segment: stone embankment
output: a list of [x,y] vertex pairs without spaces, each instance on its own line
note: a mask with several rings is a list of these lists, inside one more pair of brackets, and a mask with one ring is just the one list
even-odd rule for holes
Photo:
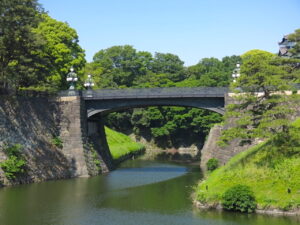
[[251,145],[245,144],[247,145],[240,145],[240,141],[237,139],[232,141],[228,146],[224,147],[222,147],[218,145],[218,141],[221,136],[221,133],[223,129],[227,129],[222,125],[214,125],[216,126],[212,127],[210,131],[206,141],[201,152],[201,159],[200,166],[203,171],[206,171],[206,164],[209,159],[214,158],[218,159],[219,165],[220,166],[225,165],[232,157],[241,152],[257,144],[260,141],[254,141]]
[[[241,152],[244,151],[250,147],[255,145],[260,141],[258,140],[254,140],[251,145],[247,144],[241,145],[239,139],[236,139],[232,141],[231,142],[228,146],[224,147],[219,146],[218,144],[218,140],[219,140],[221,136],[222,130],[230,128],[236,119],[234,118],[229,118],[226,124],[228,125],[216,125],[212,127],[201,151],[201,159],[200,166],[201,168],[205,173],[206,169],[206,164],[209,159],[214,158],[218,159],[219,165],[220,166],[225,165],[232,157]],[[238,102],[231,96],[226,94],[225,99],[225,105],[232,104],[238,104]]]
[[[274,208],[270,208],[266,209],[259,208],[255,210],[255,213],[260,214],[272,215],[277,216],[275,215],[282,216],[300,216],[300,209],[290,210],[287,211]],[[223,210],[221,204],[202,204],[202,203],[198,201],[194,201],[194,203],[195,207],[201,210],[211,210],[209,209],[218,210]]]
[[[92,143],[91,145],[86,133],[87,129],[86,119],[81,119],[84,114],[82,105],[84,102],[78,97],[51,98],[43,97],[36,97],[32,98],[26,97],[0,96],[0,163],[8,158],[3,150],[5,145],[22,144],[22,155],[26,161],[25,173],[12,180],[8,180],[5,176],[4,172],[0,167],[0,184],[5,186],[26,183],[37,182],[54,179],[60,179],[74,177],[94,175],[100,172],[99,164],[94,163],[96,160],[103,161],[100,155],[91,146],[95,145]],[[53,140],[58,139],[62,141],[62,146],[57,146]]]

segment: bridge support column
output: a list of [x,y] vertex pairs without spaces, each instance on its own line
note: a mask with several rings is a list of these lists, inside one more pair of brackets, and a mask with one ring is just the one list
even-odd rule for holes
[[88,170],[85,157],[85,150],[84,146],[86,142],[87,134],[87,128],[86,117],[85,104],[81,97],[77,96],[70,96],[68,97],[60,97],[59,101],[60,101],[61,118],[60,119],[60,137],[63,143],[62,153],[66,156],[70,164],[70,169],[69,169],[71,177],[76,177],[89,176]]

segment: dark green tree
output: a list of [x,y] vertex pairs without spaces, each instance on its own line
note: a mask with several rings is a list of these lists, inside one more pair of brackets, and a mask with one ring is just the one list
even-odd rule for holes
[[228,86],[232,80],[231,76],[232,72],[236,65],[241,60],[239,56],[229,56],[222,58],[222,61],[215,58],[205,58],[201,60],[198,64],[191,66],[187,68],[187,73],[188,79],[177,83],[176,86],[183,87],[212,86]]
[[16,90],[21,86],[29,86],[37,80],[44,74],[36,73],[37,70],[41,70],[40,65],[46,63],[46,59],[40,57],[41,46],[44,42],[31,29],[36,28],[41,20],[40,14],[43,10],[37,2],[37,0],[1,0],[0,5],[0,87],[7,90],[8,88]]
[[184,66],[184,62],[176,55],[168,53],[164,54],[165,53],[155,53],[155,55],[153,61],[151,65],[151,71],[155,73],[156,74],[166,74],[168,78],[169,79],[174,82],[177,82],[185,79],[186,78],[186,74]]
[[[174,87],[180,83],[184,86],[222,86],[229,83],[234,66],[237,59],[228,57],[226,63],[230,65],[230,69],[226,69],[222,61],[215,59],[205,59],[201,65],[204,69],[198,77],[191,75],[188,84],[184,82],[187,77],[187,69],[182,61],[178,56],[171,54],[156,53],[154,57],[148,52],[140,52],[136,50],[131,46],[127,45],[123,46],[114,46],[108,49],[102,50],[95,54],[93,62],[86,65],[86,73],[93,73],[97,87],[102,88],[116,88],[129,87],[133,88],[150,87]],[[203,142],[205,136],[209,131],[213,123],[222,121],[222,116],[216,113],[210,112],[206,110],[180,107],[151,107],[143,109],[135,109],[124,112],[111,114],[106,118],[107,125],[115,129],[125,132],[130,130],[141,136],[153,137],[156,142],[162,147],[180,146],[183,142],[191,144],[197,142],[198,144]],[[204,79],[200,79],[201,76],[208,77]]]
[[223,132],[222,142],[227,143],[235,138],[241,138],[242,142],[249,142],[256,138],[269,138],[279,133],[287,134],[298,102],[297,95],[285,92],[292,89],[291,85],[293,81],[290,79],[290,72],[286,69],[290,68],[285,65],[286,61],[271,53],[259,50],[253,50],[242,55],[242,60],[241,75],[237,80],[237,82],[232,84],[232,88],[235,93],[233,97],[236,102],[227,107],[226,117],[228,122],[235,125]]
[[147,61],[151,60],[151,56],[146,53],[137,53],[136,49],[129,45],[123,46],[114,46],[110,48],[100,51],[96,53],[93,59],[94,63],[95,63],[101,67],[103,71],[101,75],[101,79],[103,83],[102,87],[115,87],[113,88],[122,87],[128,87],[132,86],[133,82],[136,78],[138,76],[145,74],[147,70]]

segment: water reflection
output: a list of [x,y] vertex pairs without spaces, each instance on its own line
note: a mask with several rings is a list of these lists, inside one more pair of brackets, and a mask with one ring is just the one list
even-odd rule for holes
[[68,225],[86,225],[101,224],[110,225],[119,224],[130,225],[134,224],[143,225],[162,224],[166,225],[199,224],[225,225],[230,224],[263,225],[276,225],[299,224],[296,218],[288,217],[275,217],[259,215],[250,215],[211,211],[201,212],[192,208],[190,196],[192,190],[191,186],[195,184],[201,175],[198,169],[194,170],[184,166],[155,162],[147,162],[137,160],[127,162],[119,169],[109,174],[91,178],[83,178],[60,181],[53,181],[10,188],[1,188],[0,193],[0,225],[55,225],[59,224]]

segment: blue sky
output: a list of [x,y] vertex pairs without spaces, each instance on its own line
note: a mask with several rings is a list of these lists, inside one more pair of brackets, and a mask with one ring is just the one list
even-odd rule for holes
[[278,52],[278,43],[284,35],[292,32],[300,27],[300,0],[39,0],[51,17],[61,21],[68,22],[70,26],[76,29],[79,36],[80,44],[86,51],[86,60],[91,61],[94,54],[98,51],[116,45],[123,45],[128,44],[140,51],[171,53],[178,55],[187,65],[195,64],[203,57],[215,57],[220,59],[225,56],[238,55],[252,49],[260,49],[272,52]]

